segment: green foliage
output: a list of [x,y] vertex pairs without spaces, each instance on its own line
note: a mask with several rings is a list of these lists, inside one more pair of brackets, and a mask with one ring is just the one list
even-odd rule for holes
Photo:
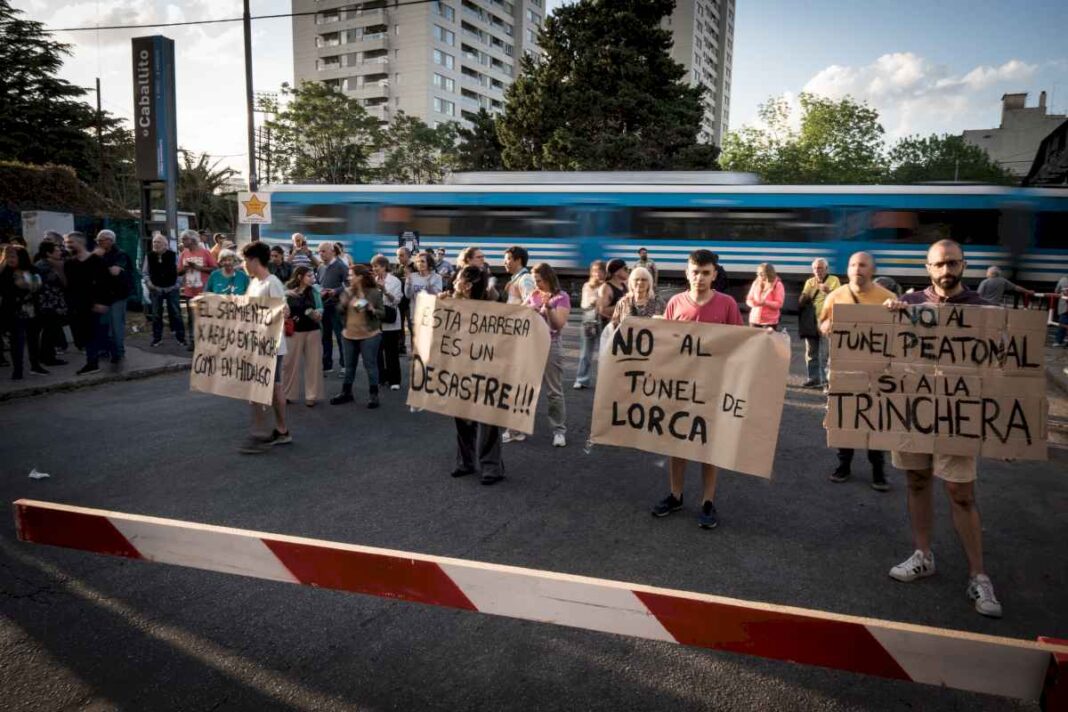
[[674,0],[614,0],[610,2],[589,0],[560,7],[546,19],[538,39],[545,55],[538,59],[522,57],[520,75],[508,89],[505,110],[496,123],[505,167],[515,170],[649,170],[714,168],[717,151],[715,147],[696,144],[703,114],[703,88],[686,85],[684,67],[670,58],[671,33],[659,24],[674,9]]
[[458,128],[460,143],[457,149],[457,171],[495,171],[504,169],[502,154],[503,147],[499,138],[495,118],[482,107],[471,121],[471,128]]
[[928,137],[910,136],[899,141],[888,154],[891,182],[903,184],[938,181],[978,181],[987,183],[1008,185],[1018,183],[1018,178],[993,161],[985,151],[964,141],[962,136],[932,134]]
[[0,0],[0,159],[37,164],[54,163],[72,166],[84,180],[95,181],[99,161],[94,138],[89,132],[96,126],[95,110],[80,99],[86,91],[56,76],[70,50],[69,45],[52,40],[41,23],[21,19],[21,12],[12,8],[9,0]]
[[748,126],[729,134],[724,141],[721,163],[726,170],[758,173],[765,182],[775,184],[868,184],[881,182],[885,175],[883,156],[884,132],[876,110],[864,103],[859,103],[848,97],[838,101],[804,93],[799,96],[800,110],[799,128],[793,128],[790,104],[783,98],[772,98],[760,107],[761,127]]
[[373,175],[368,159],[381,143],[381,132],[377,120],[368,114],[356,99],[348,97],[338,90],[318,82],[306,82],[295,88],[283,83],[281,92],[291,99],[274,119],[267,122],[276,143],[275,154],[285,179],[294,182],[341,184],[367,183]]
[[179,171],[179,179],[177,192],[178,210],[196,213],[197,225],[217,231],[233,231],[235,220],[234,205],[221,194],[228,184],[229,179],[237,173],[234,169],[227,167],[219,168],[219,160],[212,161],[208,154],[202,154],[196,161],[191,152],[180,150],[182,162]]
[[384,133],[385,156],[380,171],[382,181],[388,183],[431,184],[443,182],[447,174],[455,168],[456,160],[457,124],[448,121],[433,129],[418,118],[409,116],[400,110]]

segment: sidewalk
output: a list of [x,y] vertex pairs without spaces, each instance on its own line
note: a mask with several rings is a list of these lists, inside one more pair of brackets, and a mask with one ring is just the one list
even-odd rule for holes
[[0,402],[13,399],[60,391],[72,390],[112,382],[140,379],[163,373],[186,370],[190,367],[191,353],[176,344],[170,335],[165,337],[165,345],[155,348],[149,346],[149,335],[140,328],[144,321],[139,316],[131,314],[126,342],[126,356],[122,364],[116,367],[104,360],[98,373],[82,376],[75,375],[85,362],[85,355],[72,347],[61,359],[68,361],[68,365],[47,367],[50,375],[44,376],[31,375],[27,370],[24,380],[12,381],[10,367],[0,369]]

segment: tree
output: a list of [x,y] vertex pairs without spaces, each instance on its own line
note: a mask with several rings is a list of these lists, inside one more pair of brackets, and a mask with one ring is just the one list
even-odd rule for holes
[[936,181],[978,181],[997,184],[1015,184],[1019,179],[992,160],[983,149],[965,142],[962,136],[932,134],[927,137],[911,136],[901,139],[889,152],[890,181],[902,184]]
[[497,125],[505,167],[515,170],[658,170],[677,168],[714,168],[716,148],[697,144],[703,113],[703,88],[686,85],[684,67],[671,59],[672,33],[659,25],[674,8],[674,0],[583,1],[560,7],[547,18],[537,40],[545,53],[541,58],[522,57],[520,75],[507,91],[507,103]]
[[381,143],[381,133],[377,120],[368,114],[357,100],[346,96],[338,90],[318,82],[306,82],[296,87],[282,84],[282,93],[291,100],[274,118],[266,123],[276,144],[275,155],[282,167],[280,171],[289,181],[302,182],[340,184],[365,183],[373,176],[368,160]]
[[86,91],[56,76],[65,56],[70,54],[70,46],[52,39],[41,23],[20,19],[21,11],[14,10],[8,0],[0,0],[0,159],[36,164],[60,164],[72,166],[84,182],[94,182],[98,174],[99,156],[91,131],[95,127],[97,118],[92,107],[80,100]]
[[760,107],[761,127],[745,127],[728,135],[724,142],[721,163],[726,170],[758,173],[766,183],[797,183],[868,184],[881,182],[885,176],[883,129],[876,110],[849,97],[837,101],[803,92],[799,97],[800,111],[799,129],[792,128],[792,110],[785,98],[772,98]]
[[504,169],[502,154],[503,147],[497,132],[496,119],[483,107],[471,121],[471,128],[458,128],[460,143],[457,149],[457,170],[466,171],[498,171]]
[[409,116],[400,110],[396,115],[384,134],[385,157],[379,173],[383,182],[424,184],[441,183],[449,172],[455,168],[456,159],[457,125],[451,121],[432,128],[418,118]]
[[179,169],[178,196],[178,209],[195,213],[198,225],[217,230],[223,228],[232,232],[234,219],[230,204],[222,194],[230,178],[237,173],[233,168],[225,167],[219,168],[219,160],[213,161],[208,154],[202,154],[195,161],[193,152],[179,149],[183,163]]

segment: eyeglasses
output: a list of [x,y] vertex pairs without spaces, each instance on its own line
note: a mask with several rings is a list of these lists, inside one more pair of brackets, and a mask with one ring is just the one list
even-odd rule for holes
[[940,262],[926,263],[930,268],[941,269],[955,270],[959,268],[963,265],[963,260],[945,260]]

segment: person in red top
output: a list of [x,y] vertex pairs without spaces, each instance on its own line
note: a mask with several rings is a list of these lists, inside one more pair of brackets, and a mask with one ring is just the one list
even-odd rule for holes
[[[739,307],[733,298],[713,289],[718,267],[715,255],[708,250],[698,249],[689,255],[686,273],[690,289],[671,298],[664,312],[665,319],[744,326]],[[669,459],[670,494],[656,504],[652,511],[653,516],[664,517],[682,508],[684,477],[688,460],[673,457]],[[703,495],[702,506],[698,521],[701,528],[712,529],[719,525],[714,502],[717,472],[715,465],[702,463]]]
[[197,232],[193,230],[184,230],[180,237],[183,248],[178,259],[177,272],[181,279],[181,297],[187,301],[187,307],[188,322],[187,332],[189,336],[187,349],[194,350],[193,310],[188,304],[189,300],[203,293],[209,276],[213,272],[217,265],[212,253],[201,244]]

